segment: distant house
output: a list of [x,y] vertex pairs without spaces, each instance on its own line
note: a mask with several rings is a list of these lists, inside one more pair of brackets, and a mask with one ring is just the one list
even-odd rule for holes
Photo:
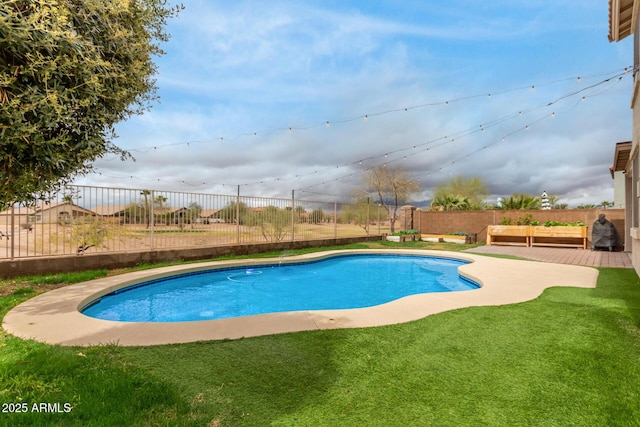
[[0,212],[0,224],[10,224],[12,214],[13,216],[14,225],[45,223],[45,224],[60,223],[66,224],[71,222],[76,218],[96,215],[93,211],[84,208],[70,202],[60,202],[42,203],[32,207],[21,207],[7,210]]
[[105,218],[117,218],[125,216],[126,212],[130,205],[104,205],[102,206],[98,206],[91,209],[96,215]]
[[633,265],[636,271],[640,273],[640,160],[638,156],[640,137],[640,81],[637,70],[640,63],[640,38],[637,30],[639,19],[640,0],[609,0],[609,41],[617,42],[633,34],[634,38],[634,79],[631,97],[631,105],[633,112],[632,140],[630,145],[624,145],[616,144],[616,151],[614,155],[614,164],[612,168],[613,172],[622,171],[625,177],[625,238],[625,249],[631,251],[631,257]]
[[200,218],[203,223],[207,223],[224,222],[224,220],[220,217],[220,213],[223,209],[202,209],[200,213]]

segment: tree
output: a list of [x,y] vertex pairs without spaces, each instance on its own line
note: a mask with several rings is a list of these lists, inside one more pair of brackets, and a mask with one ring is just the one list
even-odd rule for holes
[[431,203],[431,210],[442,211],[465,210],[471,210],[471,203],[468,198],[461,195],[451,196],[445,195],[433,199]]
[[322,209],[318,208],[319,209],[314,209],[311,213],[309,219],[310,223],[315,224],[317,224],[323,222],[324,220],[325,215]]
[[[446,183],[436,186],[433,196],[434,200],[449,201],[457,199],[460,200],[467,200],[466,204],[459,203],[458,206],[467,205],[466,207],[460,207],[456,209],[471,209],[475,210],[484,208],[484,200],[488,195],[488,187],[481,178],[477,177],[466,178],[462,176],[456,176]],[[454,210],[452,209],[443,209],[446,210]]]
[[201,217],[201,214],[203,209],[201,205],[196,202],[191,202],[188,206],[186,211],[185,214],[185,219],[186,219],[188,223],[192,224]]
[[416,182],[410,178],[406,169],[399,167],[394,169],[383,165],[368,169],[365,178],[365,182],[368,186],[368,190],[374,192],[376,197],[377,203],[384,208],[387,212],[390,223],[391,233],[395,232],[395,223],[397,219],[397,211],[400,204],[408,201],[411,194],[418,192],[420,188]]
[[608,201],[604,201],[600,203],[600,206],[604,209],[612,208],[614,206],[614,202]]
[[75,219],[71,224],[71,230],[52,234],[52,241],[57,244],[70,244],[75,246],[76,252],[79,256],[83,254],[92,247],[105,247],[107,242],[124,237],[124,231],[111,223],[103,221],[99,218],[92,216],[85,216]]
[[[246,219],[250,211],[249,207],[246,203],[242,202],[236,203],[235,201],[230,203],[220,210],[218,217],[224,221],[229,223],[232,222],[241,224],[241,225],[246,223]],[[239,218],[237,217],[239,212]]]
[[370,217],[371,213],[370,209],[371,207],[369,198],[360,198],[354,197],[353,203],[344,206],[341,212],[341,219],[343,223],[353,223],[364,229],[367,235],[369,235],[370,225]]
[[581,204],[576,207],[576,209],[593,209],[598,208],[598,205],[589,203],[584,203],[586,204]]
[[517,210],[540,209],[540,198],[536,196],[530,194],[518,193],[514,193],[509,197],[504,199],[502,203],[503,209],[510,210]]
[[165,22],[178,13],[182,6],[168,6],[165,0],[112,1],[94,0],[26,0],[14,1],[0,0],[0,209],[18,202],[33,201],[44,192],[57,190],[75,176],[88,173],[93,161],[109,153],[116,153],[124,159],[130,155],[113,144],[115,124],[148,109],[156,97],[155,75],[157,67],[152,58],[164,53],[158,44],[170,38],[164,31]]
[[245,224],[250,226],[259,227],[263,236],[266,241],[282,241],[290,231],[292,226],[292,222],[291,211],[286,209],[281,209],[275,206],[268,206],[261,210],[262,211],[251,212],[245,217]]

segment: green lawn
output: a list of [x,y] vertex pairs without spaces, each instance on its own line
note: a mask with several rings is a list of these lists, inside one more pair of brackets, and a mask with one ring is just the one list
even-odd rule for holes
[[[640,280],[632,269],[600,269],[597,289],[551,288],[534,301],[506,306],[468,308],[435,315],[412,323],[374,328],[305,332],[238,340],[149,347],[123,348],[116,347],[70,348],[45,345],[2,335],[0,345],[0,393],[4,411],[10,403],[27,402],[30,413],[2,414],[0,425],[122,426],[141,425],[220,426],[452,426],[470,425],[529,426],[618,426],[640,425]],[[66,280],[59,275],[34,286],[30,278],[0,283],[0,310],[5,311],[38,291],[39,287]],[[70,413],[34,413],[32,403],[71,403]],[[434,247],[408,243],[392,247]]]

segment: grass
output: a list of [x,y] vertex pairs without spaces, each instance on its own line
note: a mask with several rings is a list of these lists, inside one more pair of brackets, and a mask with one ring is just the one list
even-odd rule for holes
[[[442,313],[410,323],[374,328],[304,332],[237,340],[148,347],[114,347],[71,348],[45,345],[4,335],[0,343],[0,402],[49,402],[72,403],[71,413],[50,413],[2,414],[1,420],[9,425],[54,425],[311,426],[381,426],[540,425],[547,426],[640,425],[640,281],[634,270],[601,268],[596,289],[550,288],[534,301],[499,307],[474,307]],[[17,291],[38,288],[26,280],[14,293],[0,297],[2,312],[39,291]],[[397,247],[424,247],[418,242],[393,245]]]

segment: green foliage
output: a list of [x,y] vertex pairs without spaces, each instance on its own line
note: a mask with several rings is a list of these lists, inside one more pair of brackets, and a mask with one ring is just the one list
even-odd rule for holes
[[323,222],[325,218],[325,215],[322,209],[314,209],[311,213],[309,217],[309,221],[313,224],[317,224]]
[[575,227],[581,226],[585,226],[584,222],[579,221],[569,222],[547,221],[543,223],[543,226],[547,227],[558,226],[577,226]]
[[351,204],[345,205],[341,211],[340,218],[342,223],[353,223],[364,229],[368,236],[369,233],[371,209],[371,205],[368,198],[360,198]]
[[32,0],[10,1],[0,1],[0,208],[13,203],[32,200],[40,193],[58,188],[60,184],[70,181],[74,175],[85,173],[91,168],[90,163],[108,153],[116,153],[125,159],[129,154],[112,144],[115,124],[147,109],[155,99],[156,86],[153,77],[157,68],[152,58],[163,53],[158,43],[169,40],[163,28],[167,20],[177,14],[179,7],[168,7],[164,0],[115,1],[89,0]]
[[117,225],[93,216],[84,216],[73,220],[69,227],[63,228],[63,231],[52,234],[52,241],[56,243],[69,244],[74,246],[74,250],[77,248],[78,253],[83,253],[91,247],[101,247],[106,246],[108,242],[123,238],[126,230]]
[[[530,225],[535,226],[540,225],[539,221],[533,219],[531,214],[527,214],[522,217],[518,217],[518,218],[514,220],[510,218],[504,217],[501,222],[502,225]],[[559,226],[583,226],[585,225],[582,221],[565,222],[551,221],[551,220],[543,223],[542,225],[546,227]]]
[[511,218],[503,217],[502,221],[501,222],[502,225],[532,225],[534,226],[539,224],[539,221],[535,220],[533,220],[532,215],[528,213],[522,217],[518,217],[518,218],[514,220]]
[[245,224],[249,226],[259,227],[264,238],[268,241],[282,241],[292,229],[292,215],[290,210],[278,208],[274,206],[268,206],[260,211],[249,212],[244,219]]
[[448,195],[443,195],[437,197],[432,200],[430,209],[437,211],[472,210],[472,205],[468,198],[461,195],[450,196]]
[[[488,194],[488,188],[484,181],[479,177],[466,178],[462,176],[457,176],[445,183],[437,186],[434,191],[433,198],[438,201],[434,206],[432,201],[432,207],[437,206],[445,207],[441,210],[476,210],[484,208],[484,200]],[[464,200],[466,203],[456,203],[452,205],[453,207],[447,208],[446,200],[456,200]]]
[[239,221],[241,225],[245,223],[247,218],[250,213],[250,210],[247,204],[242,202],[237,203],[232,201],[218,212],[218,217],[225,222],[230,223],[235,223]]
[[506,198],[502,201],[502,209],[509,210],[520,210],[539,209],[541,205],[540,198],[534,195],[521,193],[513,193],[510,197]]
[[396,232],[395,232],[391,235],[396,236],[414,236],[418,234],[419,232],[419,230],[404,230]]

